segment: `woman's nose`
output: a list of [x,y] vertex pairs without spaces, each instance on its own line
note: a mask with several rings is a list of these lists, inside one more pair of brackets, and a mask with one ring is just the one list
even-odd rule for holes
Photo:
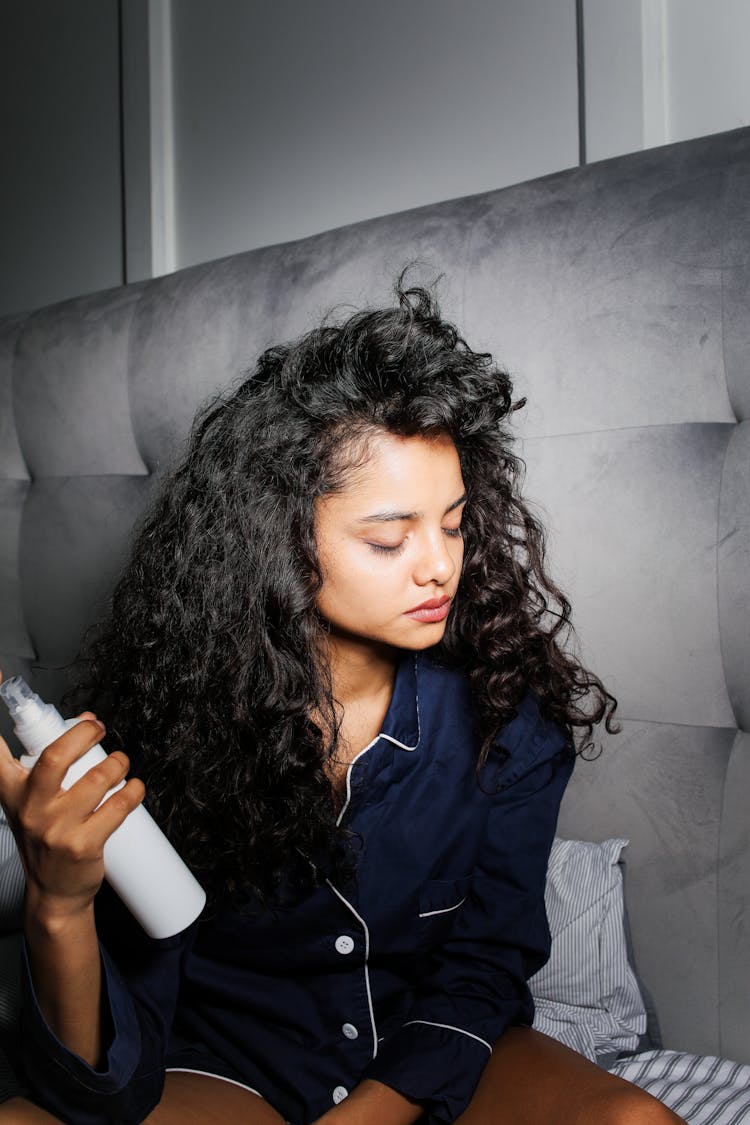
[[449,581],[454,575],[456,565],[448,547],[444,534],[441,530],[438,536],[431,535],[426,537],[425,544],[418,560],[414,576],[416,582],[420,585],[426,585],[432,581],[442,585]]

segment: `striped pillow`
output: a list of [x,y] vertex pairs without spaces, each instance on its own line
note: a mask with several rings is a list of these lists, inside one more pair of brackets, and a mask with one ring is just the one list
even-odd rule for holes
[[596,843],[555,839],[551,854],[544,898],[553,939],[550,960],[529,982],[536,1005],[534,1027],[604,1065],[616,1054],[636,1049],[647,1022],[645,1006],[633,971],[628,960],[624,923],[624,903],[620,855],[628,840],[614,839]]

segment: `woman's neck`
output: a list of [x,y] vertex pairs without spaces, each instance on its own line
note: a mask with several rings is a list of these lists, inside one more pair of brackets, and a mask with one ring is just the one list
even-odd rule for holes
[[390,703],[399,651],[385,646],[378,646],[356,638],[330,634],[326,638],[326,657],[329,662],[333,693],[338,706],[338,721],[337,740],[333,754],[324,765],[330,778],[335,799],[339,806],[343,800],[346,775],[349,764],[378,735]]
[[332,633],[328,635],[326,655],[329,663],[334,698],[345,708],[353,704],[359,704],[391,694],[398,660],[398,651],[388,646],[375,644],[364,639]]

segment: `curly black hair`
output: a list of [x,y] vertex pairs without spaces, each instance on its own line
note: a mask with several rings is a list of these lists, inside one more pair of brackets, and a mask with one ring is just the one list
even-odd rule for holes
[[[107,723],[110,743],[126,749],[148,786],[148,806],[214,897],[253,895],[268,903],[350,868],[325,761],[336,753],[337,713],[329,672],[320,657],[322,623],[315,606],[321,579],[314,532],[315,500],[343,486],[361,441],[379,430],[403,437],[449,435],[458,452],[468,497],[463,526],[465,549],[460,595],[434,658],[466,670],[483,734],[478,769],[527,690],[534,690],[544,713],[564,726],[580,746],[590,746],[594,723],[613,729],[614,698],[568,648],[570,605],[546,572],[544,530],[521,496],[523,464],[513,452],[507,421],[515,409],[510,378],[486,353],[474,352],[441,315],[431,292],[399,282],[395,307],[357,312],[339,325],[323,324],[293,343],[269,348],[237,389],[210,402],[197,416],[183,460],[165,481],[136,538],[132,557],[113,595],[111,611],[87,642],[83,657],[85,674],[72,698],[94,708]],[[327,736],[309,716],[323,716]]]

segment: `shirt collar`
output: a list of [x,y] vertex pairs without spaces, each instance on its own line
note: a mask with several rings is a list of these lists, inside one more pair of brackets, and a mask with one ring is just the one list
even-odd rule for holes
[[379,737],[386,739],[404,750],[411,751],[417,749],[420,739],[420,729],[418,675],[419,662],[417,653],[405,652],[397,668],[391,700],[383,722]]

